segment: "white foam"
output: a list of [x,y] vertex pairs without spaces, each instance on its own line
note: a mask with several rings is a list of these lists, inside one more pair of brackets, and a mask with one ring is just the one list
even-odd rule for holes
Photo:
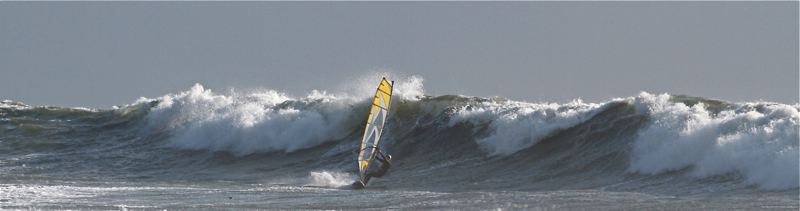
[[[232,93],[228,95],[218,95],[196,83],[190,90],[179,94],[163,96],[148,115],[149,128],[168,129],[172,134],[170,145],[185,149],[208,149],[218,151],[229,151],[239,154],[247,154],[259,151],[284,151],[289,152],[317,145],[326,141],[341,138],[356,122],[349,122],[351,101],[337,99],[331,95],[332,100],[321,100],[322,93],[316,93],[307,98],[295,99],[281,93],[271,90],[249,93]],[[287,106],[278,106],[282,103],[294,103]]]
[[492,155],[508,155],[536,144],[542,139],[556,131],[568,128],[587,120],[600,110],[601,104],[583,103],[580,99],[567,104],[545,103],[541,104],[511,101],[496,101],[492,100],[475,105],[465,106],[457,109],[450,122],[451,126],[460,122],[468,122],[478,125],[488,123],[493,131],[490,136],[476,140]]
[[321,171],[319,172],[310,172],[308,180],[308,185],[328,187],[340,187],[348,185],[356,180],[356,176],[352,174],[334,171]]
[[5,108],[22,110],[23,109],[28,109],[32,108],[32,107],[21,102],[18,102],[10,100],[4,100],[0,101],[0,108]]
[[[147,131],[165,131],[170,133],[170,145],[181,149],[227,151],[242,155],[258,152],[279,151],[290,152],[315,146],[328,141],[342,138],[361,124],[366,115],[363,110],[353,111],[354,106],[367,103],[374,94],[378,76],[373,76],[355,80],[365,82],[340,87],[356,86],[363,87],[371,87],[369,93],[363,88],[350,88],[331,93],[325,90],[312,90],[306,97],[292,97],[284,93],[273,90],[259,90],[243,93],[232,90],[226,94],[217,94],[197,83],[183,93],[166,95],[156,99],[141,98],[136,103],[147,103],[155,100],[159,103],[152,108],[148,116]],[[396,93],[404,100],[403,96],[413,99],[422,93],[422,79],[417,76],[398,78]]]
[[800,107],[773,103],[748,103],[737,105],[738,109],[722,111],[718,115],[708,111],[705,104],[700,103],[692,106],[670,102],[667,94],[655,95],[643,93],[632,100],[641,112],[648,113],[651,123],[639,133],[633,148],[633,158],[629,171],[655,174],[689,167],[692,175],[700,178],[734,172],[742,174],[750,184],[756,184],[765,189],[798,188],[800,159],[798,131],[800,124]]

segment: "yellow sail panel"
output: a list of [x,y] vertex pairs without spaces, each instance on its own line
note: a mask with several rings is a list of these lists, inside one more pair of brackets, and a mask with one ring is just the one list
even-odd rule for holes
[[376,91],[376,93],[372,103],[366,124],[364,135],[361,142],[358,158],[360,176],[363,177],[371,161],[374,157],[375,147],[377,147],[388,113],[388,109],[391,102],[391,98],[393,89],[392,83],[383,78],[380,83]]
[[378,93],[377,91],[376,95],[381,95],[385,101],[386,109],[390,103],[392,93],[393,89],[392,84],[389,82],[384,78],[381,82],[378,88]]

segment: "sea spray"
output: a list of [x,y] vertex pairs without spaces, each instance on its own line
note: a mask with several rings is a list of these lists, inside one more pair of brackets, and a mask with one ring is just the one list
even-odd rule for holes
[[340,187],[345,186],[350,184],[358,178],[354,175],[350,174],[336,171],[313,171],[309,173],[308,184],[313,186],[334,187]]

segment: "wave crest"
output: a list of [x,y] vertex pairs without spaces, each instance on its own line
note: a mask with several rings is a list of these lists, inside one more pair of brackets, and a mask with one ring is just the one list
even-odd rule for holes
[[242,94],[218,95],[196,83],[189,91],[174,95],[169,95],[159,98],[157,104],[148,116],[149,128],[158,128],[165,129],[171,133],[170,144],[176,148],[197,150],[206,149],[217,151],[229,151],[242,155],[262,151],[282,151],[289,152],[314,146],[327,141],[340,138],[350,132],[356,123],[350,113],[354,105],[345,100],[338,100],[332,96],[328,99],[320,97],[321,93],[313,93],[305,98],[295,99],[275,91],[258,92]]
[[690,106],[683,103],[670,101],[671,96],[665,94],[657,95],[643,93],[633,101],[650,116],[650,125],[640,131],[633,147],[633,159],[629,171],[656,174],[668,171],[690,168],[690,174],[700,178],[734,172],[738,172],[744,175],[749,184],[758,184],[767,189],[777,189],[798,187],[800,161],[798,161],[798,127],[800,127],[800,109],[788,105],[764,103],[747,103],[735,106],[735,109],[717,112],[709,111],[706,104],[701,102]]

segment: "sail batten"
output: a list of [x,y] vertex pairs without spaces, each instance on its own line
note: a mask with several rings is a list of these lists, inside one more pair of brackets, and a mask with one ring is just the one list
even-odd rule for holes
[[374,157],[375,149],[378,145],[388,113],[388,109],[390,105],[393,91],[393,83],[383,78],[380,83],[377,89],[371,105],[370,112],[366,122],[364,134],[362,138],[358,158],[360,176],[363,180],[364,175],[369,167],[371,161]]

